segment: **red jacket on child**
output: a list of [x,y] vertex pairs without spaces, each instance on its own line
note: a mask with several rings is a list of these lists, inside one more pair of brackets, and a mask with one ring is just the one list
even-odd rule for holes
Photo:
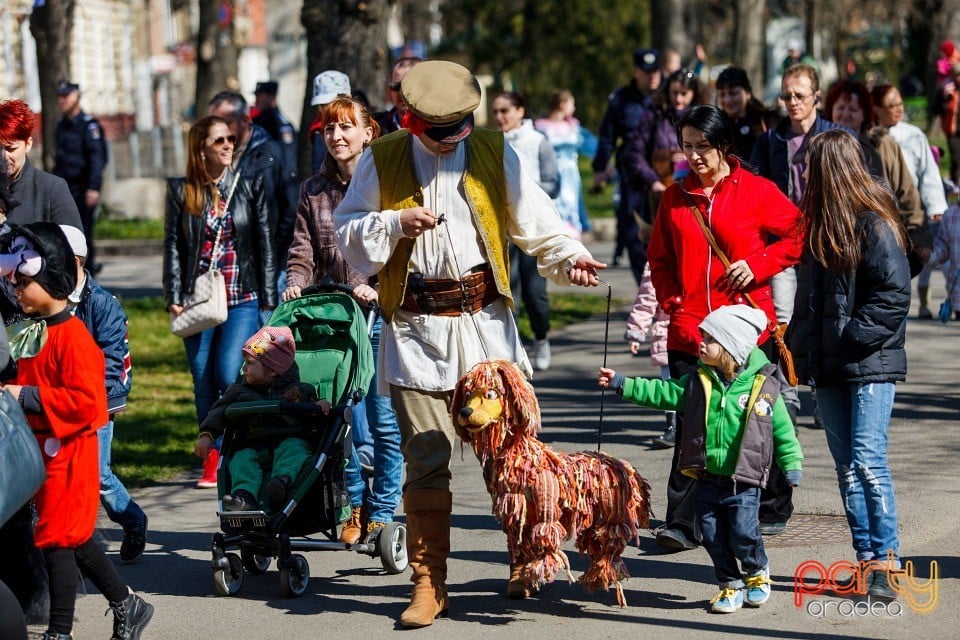
[[26,413],[27,419],[37,438],[46,466],[47,478],[34,499],[40,517],[35,528],[35,543],[38,548],[75,547],[89,540],[95,527],[99,502],[99,450],[96,430],[108,422],[105,386],[105,365],[102,353],[82,321],[67,313],[65,317],[61,314],[48,319],[48,340],[34,357],[23,357],[18,362],[17,385],[38,387],[42,413]]

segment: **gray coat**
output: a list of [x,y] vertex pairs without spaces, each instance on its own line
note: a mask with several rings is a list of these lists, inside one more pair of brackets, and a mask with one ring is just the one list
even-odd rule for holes
[[63,179],[35,168],[27,158],[18,178],[10,187],[11,194],[20,204],[12,211],[7,213],[8,223],[21,225],[41,221],[46,221],[73,226],[79,229],[83,229],[77,207],[66,183]]

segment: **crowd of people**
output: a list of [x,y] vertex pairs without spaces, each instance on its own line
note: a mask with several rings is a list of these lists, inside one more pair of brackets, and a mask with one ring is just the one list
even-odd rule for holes
[[[616,265],[624,252],[640,290],[625,334],[634,355],[646,341],[660,378],[631,378],[601,367],[597,383],[640,405],[667,411],[666,426],[653,445],[673,449],[664,524],[655,531],[657,544],[671,551],[706,547],[720,588],[709,609],[721,614],[764,604],[771,594],[769,565],[762,539],[785,531],[804,460],[795,431],[800,408],[798,383],[814,388],[816,425],[825,431],[858,562],[899,561],[896,503],[885,453],[896,382],[906,379],[904,340],[912,277],[917,274],[921,318],[929,318],[929,273],[944,262],[949,283],[960,268],[960,207],[948,208],[936,158],[922,130],[904,121],[903,100],[895,86],[843,80],[822,93],[818,69],[802,56],[783,66],[778,110],[760,102],[744,69],[729,66],[715,79],[715,103],[703,74],[653,49],[638,49],[630,83],[612,93],[596,140],[576,120],[574,94],[558,88],[537,120],[522,93],[506,90],[491,97],[494,132],[474,126],[482,92],[472,72],[453,62],[400,58],[385,85],[393,107],[376,114],[342,71],[324,70],[313,81],[312,176],[297,180],[294,128],[276,106],[277,82],[258,83],[253,107],[236,91],[219,92],[189,130],[184,176],[168,180],[162,279],[166,308],[174,320],[186,312],[199,277],[217,271],[225,289],[226,318],[182,338],[192,378],[202,473],[197,488],[216,488],[226,406],[238,399],[282,399],[332,405],[299,377],[293,333],[269,323],[277,305],[303,297],[311,286],[330,280],[346,287],[358,304],[380,309],[369,331],[377,372],[356,408],[345,477],[350,503],[339,541],[349,545],[376,540],[403,500],[413,591],[400,625],[423,628],[447,610],[447,559],[450,553],[451,457],[456,437],[449,414],[454,386],[476,362],[494,357],[515,361],[526,375],[551,367],[548,282],[595,287],[602,264],[580,242],[590,225],[582,195],[577,156],[591,154],[595,188],[618,179]],[[35,117],[21,100],[0,102],[0,143],[4,151],[1,253],[10,257],[0,298],[4,318],[27,320],[9,346],[17,370],[4,373],[3,389],[19,400],[43,450],[49,476],[34,500],[3,524],[3,540],[24,551],[0,576],[28,618],[48,611],[46,639],[70,638],[78,565],[111,603],[115,638],[139,638],[154,609],[125,585],[92,536],[98,501],[124,531],[120,562],[135,563],[146,545],[147,517],[109,468],[114,414],[122,410],[132,382],[125,316],[119,302],[97,284],[93,227],[106,151],[102,126],[79,108],[79,86],[60,82],[57,167],[51,175],[30,165]],[[262,445],[240,449],[231,457],[223,511],[279,510],[310,451],[302,437],[287,437],[265,457]],[[940,90],[948,139],[956,133],[956,61]],[[875,569],[867,580],[869,596],[896,599],[887,571]],[[515,323],[522,300],[535,338],[529,357]],[[778,347],[785,322],[794,371]],[[960,290],[953,286],[949,311],[960,308]]]

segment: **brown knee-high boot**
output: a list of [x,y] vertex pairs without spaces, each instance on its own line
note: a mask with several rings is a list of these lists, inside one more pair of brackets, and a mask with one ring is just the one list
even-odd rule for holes
[[435,618],[445,613],[448,607],[446,586],[447,560],[450,549],[450,515],[452,507],[452,495],[449,491],[434,489],[409,490],[404,495],[409,563],[412,570],[411,580],[414,584],[410,604],[401,617],[401,625],[405,627],[424,627],[432,624]]

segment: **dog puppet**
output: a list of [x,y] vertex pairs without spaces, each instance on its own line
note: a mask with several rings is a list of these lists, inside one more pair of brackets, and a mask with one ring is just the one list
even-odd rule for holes
[[570,564],[561,547],[564,541],[574,537],[578,551],[589,556],[590,566],[578,581],[589,591],[614,588],[619,606],[626,605],[620,580],[629,576],[621,556],[628,542],[639,538],[640,528],[647,528],[650,515],[649,486],[629,463],[602,453],[584,452],[569,454],[552,450],[537,439],[536,433],[541,426],[540,409],[532,387],[514,363],[503,360],[487,360],[476,365],[459,380],[454,392],[451,411],[456,432],[474,450],[483,468],[485,481],[493,502],[493,512],[507,535],[511,567],[508,595],[515,598],[527,597],[552,580],[561,567],[571,582]]

